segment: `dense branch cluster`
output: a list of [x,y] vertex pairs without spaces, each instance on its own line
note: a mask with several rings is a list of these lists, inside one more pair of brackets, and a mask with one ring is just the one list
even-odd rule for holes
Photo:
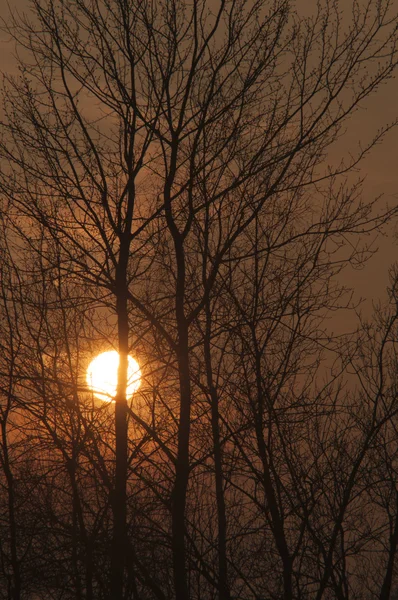
[[[362,264],[371,255],[374,236],[396,216],[396,209],[362,198],[362,182],[352,176],[361,160],[394,124],[388,125],[332,167],[326,153],[344,132],[350,115],[392,75],[397,63],[397,19],[389,0],[354,3],[348,12],[334,0],[319,1],[311,18],[301,18],[288,0],[157,0],[30,0],[31,13],[14,14],[7,29],[17,43],[20,71],[4,78],[0,139],[0,597],[12,599],[145,600],[266,600],[391,599],[397,586],[398,496],[396,452],[397,398],[397,275],[392,268],[388,305],[354,334],[334,336],[329,321],[341,309],[352,309],[350,290],[341,285],[341,272]],[[113,347],[121,354],[115,403],[100,402],[87,388],[84,374],[93,355]],[[126,397],[128,354],[139,360],[143,378],[138,393]]]

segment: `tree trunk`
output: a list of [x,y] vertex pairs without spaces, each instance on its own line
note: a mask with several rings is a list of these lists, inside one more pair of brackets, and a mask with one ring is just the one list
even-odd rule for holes
[[396,492],[396,504],[397,508],[396,517],[394,528],[391,534],[390,539],[390,544],[387,565],[386,571],[380,594],[380,600],[388,600],[390,599],[393,576],[394,565],[397,548],[398,540],[398,492]]
[[176,600],[188,600],[189,597],[185,565],[185,518],[186,498],[189,474],[189,448],[191,395],[188,353],[188,330],[185,318],[179,325],[179,336],[178,359],[180,390],[180,407],[177,456],[174,485],[172,495],[172,547],[174,580]]
[[223,485],[222,456],[222,452],[220,439],[219,416],[219,401],[217,391],[214,385],[212,371],[210,341],[210,333],[211,317],[208,302],[206,308],[206,334],[204,342],[204,348],[207,379],[211,402],[211,420],[215,467],[215,477],[218,525],[218,561],[219,583],[219,600],[230,600],[230,592],[228,584],[228,575],[226,545],[226,531],[227,527],[225,503]]
[[12,572],[11,595],[10,600],[20,600],[21,594],[21,578],[20,569],[17,551],[17,527],[15,511],[15,501],[14,480],[9,461],[7,437],[6,425],[6,421],[2,420],[1,426],[2,436],[2,441],[3,457],[2,464],[7,482],[8,502],[8,510],[10,537],[10,547]]
[[285,534],[283,520],[283,516],[279,510],[277,497],[272,479],[267,447],[264,437],[264,396],[262,388],[261,375],[261,365],[260,354],[256,344],[256,375],[257,397],[258,401],[257,412],[255,416],[255,426],[259,455],[261,459],[263,470],[263,486],[267,503],[271,516],[272,530],[278,553],[282,562],[283,578],[283,600],[293,600],[292,568],[293,564],[289,551]]
[[127,400],[126,396],[128,355],[128,320],[126,274],[127,257],[121,248],[116,284],[116,309],[118,321],[119,355],[118,381],[115,402],[115,480],[112,503],[113,519],[113,534],[111,550],[111,573],[110,582],[111,600],[123,600],[123,585],[126,557],[126,513],[127,459]]

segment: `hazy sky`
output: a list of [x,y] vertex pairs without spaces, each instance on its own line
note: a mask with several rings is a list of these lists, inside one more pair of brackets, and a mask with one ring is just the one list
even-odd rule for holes
[[[366,174],[366,180],[364,192],[366,198],[377,195],[384,194],[384,202],[393,203],[398,202],[398,128],[389,133],[384,142],[376,147],[371,155],[362,164],[361,174]],[[384,123],[393,121],[398,114],[398,78],[384,85],[377,94],[364,103],[362,109],[354,115],[349,126],[349,130],[341,146],[344,151],[351,148],[354,152],[357,144],[360,139],[365,141]],[[363,270],[349,273],[349,283],[355,286],[357,294],[368,298],[368,307],[371,301],[384,296],[388,278],[388,267],[396,260],[398,246],[393,238],[391,226],[389,237],[380,239],[378,243],[380,251]],[[9,41],[4,33],[0,33],[0,69],[4,72],[15,72],[15,62],[12,56],[14,46]],[[316,6],[315,0],[300,0],[296,3],[299,11],[302,5],[308,15],[310,5]],[[28,9],[28,0],[12,0],[11,6],[19,10]],[[0,18],[7,19],[8,8],[6,0],[0,0]],[[398,0],[393,0],[396,4],[398,13]],[[342,4],[350,1],[344,0]]]

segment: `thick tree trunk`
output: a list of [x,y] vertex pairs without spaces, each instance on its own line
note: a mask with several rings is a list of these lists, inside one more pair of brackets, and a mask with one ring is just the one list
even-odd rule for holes
[[188,331],[185,319],[181,319],[179,330],[178,362],[180,390],[180,408],[178,438],[178,446],[174,485],[172,495],[172,547],[174,580],[176,600],[189,600],[185,563],[185,516],[186,500],[189,472],[189,448],[191,395],[188,353]]
[[394,564],[397,550],[398,540],[398,492],[396,492],[396,502],[397,510],[395,523],[394,528],[391,534],[390,538],[390,542],[388,558],[386,571],[380,594],[379,600],[389,600],[390,598],[393,578]]
[[111,600],[122,600],[123,596],[123,583],[125,563],[125,555],[126,515],[126,495],[127,453],[127,437],[126,404],[122,402],[116,402],[115,411],[116,452],[115,465],[115,482],[112,505],[113,517],[113,534],[111,554]]
[[171,189],[175,174],[177,161],[178,139],[173,142],[169,174],[165,184],[164,194],[166,223],[173,239],[175,252],[176,266],[175,310],[178,339],[177,346],[177,356],[180,392],[180,407],[178,431],[178,443],[174,484],[172,492],[172,507],[171,511],[172,523],[172,546],[174,583],[176,600],[189,600],[189,593],[186,573],[185,540],[185,517],[186,499],[189,476],[189,451],[191,400],[191,390],[189,356],[189,326],[185,314],[185,293],[186,277],[184,243],[185,234],[180,232],[174,220],[171,203]]
[[126,495],[127,477],[127,400],[126,396],[128,355],[128,320],[126,274],[127,257],[121,252],[116,284],[116,307],[118,322],[119,352],[118,384],[115,400],[115,479],[112,502],[113,522],[113,534],[111,550],[111,569],[110,584],[111,600],[123,600],[123,586],[126,557],[127,542],[126,537],[126,507],[127,499]]

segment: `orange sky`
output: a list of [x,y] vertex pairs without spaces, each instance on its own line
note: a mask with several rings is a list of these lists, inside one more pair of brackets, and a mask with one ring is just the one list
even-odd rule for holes
[[[372,153],[362,164],[361,175],[367,175],[364,190],[365,199],[376,195],[385,194],[382,202],[392,204],[398,202],[398,127],[387,135],[383,143],[377,146]],[[360,139],[367,141],[381,124],[391,122],[398,114],[398,78],[382,86],[377,95],[370,98],[363,106],[362,110],[355,114],[351,120],[347,134],[340,143],[342,150],[346,151],[350,149],[355,150],[357,144]],[[391,226],[387,238],[379,238],[378,245],[380,249],[363,270],[347,272],[347,283],[355,287],[357,297],[361,296],[367,299],[365,306],[369,308],[372,301],[385,297],[385,288],[388,282],[388,270],[390,266],[397,258],[397,242],[394,238],[393,232],[398,230],[398,225]],[[13,45],[7,38],[6,34],[0,32],[0,70],[4,72],[15,72],[15,61],[12,55],[13,51]],[[315,0],[298,0],[296,4],[299,11],[304,9],[307,15],[309,5],[316,4]],[[28,9],[28,0],[13,0],[11,6],[19,10]],[[8,9],[6,0],[0,0],[0,18],[7,19]],[[396,5],[398,13],[398,0],[394,0]],[[337,147],[335,153],[340,152]],[[347,315],[343,320],[351,317]]]

